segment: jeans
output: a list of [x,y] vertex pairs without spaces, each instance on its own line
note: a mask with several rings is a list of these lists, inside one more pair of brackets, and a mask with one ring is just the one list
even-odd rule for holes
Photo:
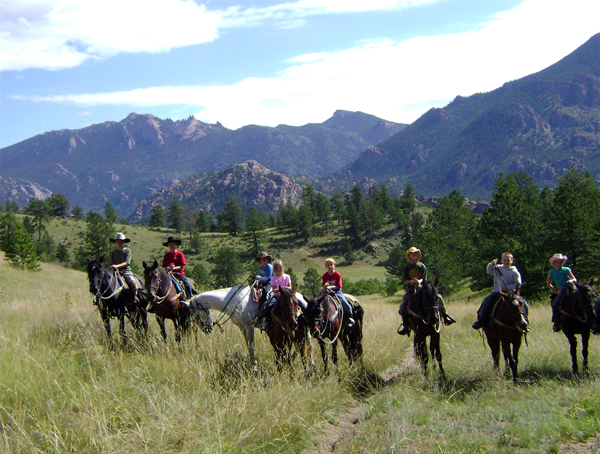
[[178,273],[173,273],[173,276],[180,280],[184,286],[187,297],[190,298],[193,296],[192,288],[189,282],[185,276]]
[[352,307],[346,299],[341,289],[335,292],[335,293],[340,300],[341,303],[345,314],[352,319],[353,315]]
[[554,321],[560,309],[560,301],[561,301],[564,294],[565,293],[561,290],[556,296],[552,302],[551,306],[552,308],[552,320]]

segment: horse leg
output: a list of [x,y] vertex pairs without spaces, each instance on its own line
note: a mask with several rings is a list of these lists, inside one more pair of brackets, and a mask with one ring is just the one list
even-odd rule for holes
[[518,357],[519,351],[521,344],[521,337],[519,336],[517,340],[513,343],[513,356],[512,354],[514,364],[513,375],[513,380],[516,384],[517,383],[518,375]]
[[310,330],[306,330],[306,341],[305,339],[308,356],[308,362],[310,369],[314,369],[315,365],[314,358],[312,341],[312,337],[309,331]]
[[512,373],[514,383],[518,382],[517,381],[517,368],[516,363],[511,350],[511,342],[507,340],[502,342],[502,348],[503,354],[505,361],[505,376],[508,372],[509,366]]
[[332,361],[334,365],[335,368],[337,369],[338,358],[337,347],[338,340],[336,339],[332,344]]
[[582,366],[582,369],[584,374],[588,374],[588,347],[590,334],[589,330],[581,334],[582,344],[583,368]]
[[173,316],[173,321],[175,333],[175,338],[178,345],[181,341],[182,326],[177,315]]
[[158,324],[164,341],[166,342],[167,338],[167,335],[165,327],[164,317],[160,316],[156,316],[156,319]]
[[125,313],[126,312],[122,311],[119,318],[119,328],[120,336],[122,340],[122,343],[124,346],[127,342],[127,337],[125,329]]
[[254,328],[252,322],[246,323],[242,326],[239,327],[244,335],[249,355],[250,362],[252,363],[254,368],[256,369],[256,365],[254,343]]
[[565,333],[569,341],[570,345],[570,352],[572,360],[572,371],[573,375],[578,373],[577,354],[577,340],[575,335],[571,333],[567,334]]
[[329,360],[326,350],[326,346],[325,342],[321,339],[318,340],[322,355],[323,365],[324,363],[324,371],[326,375],[328,372],[328,358]]
[[424,339],[417,340],[417,334],[415,330],[414,346],[415,351],[423,370],[425,377],[429,376],[428,375],[428,355],[426,343]]
[[491,338],[488,336],[487,338],[488,344],[490,347],[492,355],[494,368],[495,370],[499,371],[500,351],[500,341],[495,339]]
[[104,309],[100,311],[102,320],[107,334],[109,345],[113,346],[112,345],[112,337],[110,321],[110,317],[108,313],[108,310]]
[[442,357],[440,345],[440,335],[439,334],[431,336],[430,346],[431,356],[436,359],[439,366],[440,374],[441,378],[444,379],[446,378],[442,363]]

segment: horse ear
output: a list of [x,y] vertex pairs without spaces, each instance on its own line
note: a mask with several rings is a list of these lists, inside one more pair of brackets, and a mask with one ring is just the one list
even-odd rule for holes
[[92,261],[88,256],[86,259],[88,264]]
[[146,269],[147,267],[147,265],[145,261],[143,261],[142,264],[143,264],[143,268]]
[[158,268],[158,264],[157,260],[155,260],[153,266],[153,268]]
[[434,280],[434,285],[437,289],[439,281],[439,278],[436,277],[435,282]]
[[294,284],[293,289],[292,289],[294,294],[298,292],[298,284]]
[[103,255],[99,257],[98,261],[101,263],[105,262],[104,261],[104,255]]

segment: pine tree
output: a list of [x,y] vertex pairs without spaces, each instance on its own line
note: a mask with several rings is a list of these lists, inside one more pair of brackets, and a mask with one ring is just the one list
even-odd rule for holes
[[242,226],[244,219],[242,208],[235,196],[231,195],[228,200],[222,212],[217,217],[217,223],[220,230],[228,233],[233,236],[237,236],[242,230]]
[[322,289],[321,280],[321,276],[315,268],[309,267],[303,276],[303,283],[302,288],[304,293],[305,291],[309,296],[313,297],[319,293]]
[[117,223],[119,219],[116,210],[113,205],[109,202],[106,202],[105,206],[104,207],[104,215],[105,219],[109,224],[113,225]]
[[174,199],[169,206],[167,217],[168,227],[174,229],[177,233],[181,233],[182,229],[184,225],[184,213],[182,204]]
[[76,249],[76,263],[83,270],[87,263],[87,258],[98,258],[104,256],[108,256],[113,248],[109,240],[114,237],[115,231],[113,227],[100,214],[93,212],[88,212],[86,219],[86,228],[85,232],[80,232],[80,236],[84,243]]
[[36,229],[38,233],[38,242],[41,241],[43,231],[45,230],[44,224],[47,224],[49,219],[48,214],[48,204],[44,201],[32,198],[30,200],[28,205],[24,208],[24,212],[31,215],[35,221]]
[[22,223],[18,222],[12,210],[4,213],[0,219],[0,249],[4,252],[5,260],[13,266],[23,270],[29,270],[34,271],[39,269],[39,264],[40,258],[36,251],[36,245],[29,234],[26,231]]
[[82,220],[84,219],[84,215],[83,210],[79,205],[75,205],[75,206],[71,212],[72,217],[76,220]]
[[240,256],[234,249],[227,247],[219,249],[214,256],[213,261],[215,265],[211,273],[213,277],[215,286],[222,288],[231,287],[240,283],[240,276],[246,272],[241,261]]
[[58,218],[67,218],[68,214],[70,203],[64,194],[57,193],[49,197],[46,201],[48,205],[48,214],[53,217]]
[[265,231],[265,215],[259,211],[256,207],[251,207],[246,217],[245,230],[243,237],[245,241],[249,244],[251,255],[256,256],[263,249],[263,245],[266,238]]
[[155,204],[152,208],[150,212],[149,223],[148,222],[149,227],[153,227],[157,228],[160,227],[164,227],[166,222],[166,216],[164,207],[160,204]]

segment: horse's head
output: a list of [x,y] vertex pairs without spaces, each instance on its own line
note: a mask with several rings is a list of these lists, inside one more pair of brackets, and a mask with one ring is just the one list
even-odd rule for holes
[[299,286],[296,284],[293,289],[279,287],[279,297],[278,301],[280,309],[288,328],[292,331],[296,330],[298,326],[298,308],[299,304],[296,295]]
[[148,298],[152,302],[157,299],[157,291],[161,288],[162,282],[161,273],[156,259],[153,264],[147,264],[144,260],[143,264],[144,272],[144,285]]
[[594,302],[594,293],[590,284],[586,283],[578,283],[570,282],[567,287],[566,295],[566,299],[570,304],[565,306],[567,310],[569,305],[571,306],[575,313],[584,314],[586,324],[592,324],[594,320],[593,306]]
[[422,309],[424,313],[422,314],[424,319],[428,325],[439,327],[439,310],[438,281],[436,278],[435,282],[425,281],[422,283],[421,298]]
[[323,317],[323,309],[320,301],[315,298],[305,298],[307,305],[306,309],[304,311],[304,315],[308,322],[311,333],[313,335],[316,337],[320,337],[320,324]]
[[500,292],[507,316],[515,320],[516,328],[519,330],[524,332],[527,328],[528,324],[525,308],[525,302],[521,296],[520,298],[520,288],[517,284],[517,288],[506,293]]
[[107,274],[107,272],[103,265],[104,256],[102,256],[94,260],[87,257],[87,269],[88,279],[90,284],[89,291],[94,295],[98,295],[100,292],[101,283]]

